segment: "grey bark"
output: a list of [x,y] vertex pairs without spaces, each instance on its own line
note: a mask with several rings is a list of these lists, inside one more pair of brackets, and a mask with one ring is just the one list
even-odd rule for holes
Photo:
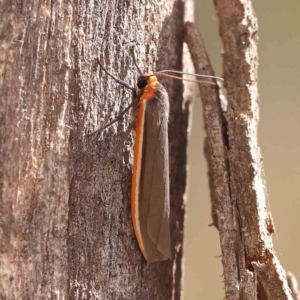
[[113,118],[131,102],[131,95],[102,72],[96,61],[96,56],[116,76],[133,84],[138,74],[128,48],[134,43],[141,68],[146,72],[165,68],[181,70],[182,66],[183,27],[184,2],[167,0],[160,2],[144,1],[70,2],[44,1],[2,2],[1,37],[1,105],[0,116],[1,194],[0,295],[2,299],[179,299],[181,294],[183,227],[185,206],[183,200],[186,182],[186,157],[188,114],[188,105],[183,105],[183,83],[173,80],[162,80],[170,96],[171,114],[169,125],[171,190],[171,228],[173,256],[171,260],[160,263],[147,264],[141,255],[133,231],[130,214],[130,192],[133,137],[129,138],[116,160],[103,168],[102,164],[109,156],[126,129],[130,115],[126,115],[123,122],[118,122],[91,140],[87,135]]
[[[257,129],[259,117],[257,82],[257,69],[258,65],[257,46],[257,21],[251,1],[229,0],[216,0],[215,4],[220,24],[220,35],[224,46],[223,63],[223,74],[227,96],[227,103],[220,92],[218,86],[200,86],[200,90],[203,106],[206,135],[205,151],[208,163],[213,217],[213,223],[219,229],[226,299],[292,299],[284,271],[275,255],[271,235],[274,231],[271,215],[267,208],[267,197],[261,153],[257,143]],[[196,31],[192,24],[186,24],[186,38],[197,73],[214,75],[201,37]]]

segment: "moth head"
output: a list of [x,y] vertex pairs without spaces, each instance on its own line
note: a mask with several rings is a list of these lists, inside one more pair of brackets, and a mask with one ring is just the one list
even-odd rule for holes
[[144,90],[145,88],[153,83],[158,81],[156,76],[154,75],[156,74],[143,74],[139,76],[137,82],[137,88],[140,90]]

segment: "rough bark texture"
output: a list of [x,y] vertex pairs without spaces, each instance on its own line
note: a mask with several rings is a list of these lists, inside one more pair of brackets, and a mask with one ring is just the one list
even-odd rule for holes
[[[266,207],[266,186],[264,181],[262,157],[257,142],[257,128],[259,116],[257,84],[257,69],[258,65],[257,48],[257,21],[250,1],[232,0],[215,1],[218,17],[220,21],[220,33],[224,48],[224,71],[225,87],[227,91],[228,103],[223,107],[226,111],[224,120],[221,110],[219,90],[217,86],[199,86],[203,103],[204,117],[207,136],[206,141],[206,153],[209,171],[212,204],[214,215],[214,224],[219,228],[223,267],[226,299],[292,299],[287,283],[285,273],[275,255],[271,235],[274,231],[271,216]],[[213,75],[213,71],[210,65],[202,40],[191,24],[187,24],[186,31],[186,40],[189,46],[197,73]]]
[[117,115],[131,100],[131,95],[102,72],[96,62],[96,56],[116,76],[133,84],[138,76],[129,49],[134,43],[140,67],[146,72],[157,69],[182,69],[183,26],[184,2],[167,0],[159,2],[147,1],[68,2],[46,2],[26,1],[19,4],[7,1],[2,4],[1,35],[1,108],[0,113],[1,137],[1,218],[0,299],[180,299],[184,208],[183,199],[186,181],[186,157],[188,114],[188,107],[183,105],[183,83],[173,80],[162,80],[170,96],[171,112],[169,128],[170,145],[171,217],[173,256],[171,260],[160,263],[147,264],[141,255],[133,231],[130,214],[130,192],[133,136],[128,139],[117,160],[103,168],[102,164],[121,138],[128,124],[129,114],[124,117],[124,122],[119,122],[92,139],[88,138],[86,134],[95,130]]
[[[236,267],[238,264],[235,243],[236,236],[225,234],[234,230],[232,222],[228,222],[228,215],[231,215],[232,209],[229,182],[229,173],[227,151],[227,140],[226,123],[222,113],[220,97],[219,85],[200,84],[199,86],[203,109],[205,129],[207,135],[205,141],[205,153],[208,164],[209,179],[211,196],[213,225],[220,229],[220,238],[221,244],[225,253],[226,259],[223,259],[223,266],[226,271],[224,274],[225,285],[227,290],[226,294],[234,293],[236,288],[237,280],[227,282],[227,275],[231,278],[235,276],[237,272]],[[187,23],[186,28],[185,41],[187,42],[194,64],[196,73],[206,75],[215,76],[212,68],[201,37],[193,23]],[[217,82],[213,79],[204,79],[210,82]],[[225,101],[224,105],[226,108],[227,104]]]

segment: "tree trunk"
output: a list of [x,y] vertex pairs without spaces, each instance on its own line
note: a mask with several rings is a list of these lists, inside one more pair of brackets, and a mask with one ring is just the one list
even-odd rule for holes
[[130,196],[133,137],[129,138],[116,160],[103,167],[103,162],[109,157],[128,126],[129,114],[108,129],[92,138],[86,136],[118,115],[131,102],[131,95],[100,70],[96,57],[117,77],[134,84],[138,73],[128,49],[134,44],[140,68],[146,72],[165,69],[182,69],[183,27],[185,2],[166,0],[161,2],[149,2],[142,4],[138,1],[78,2],[74,3],[33,1],[2,3],[1,36],[1,172],[1,276],[0,299],[179,299],[181,290],[184,207],[183,200],[186,182],[186,157],[188,114],[188,105],[183,103],[183,84],[171,79],[161,81],[169,93],[171,109],[169,128],[170,158],[172,259],[164,262],[147,264],[140,252],[133,231],[130,213]]
[[[257,70],[258,66],[257,43],[257,20],[250,0],[214,0],[220,24],[220,35],[224,46],[223,63],[223,70],[224,84],[227,94],[227,101],[221,93],[218,86],[200,86],[206,132],[205,151],[208,164],[212,210],[213,223],[219,230],[224,275],[225,295],[226,299],[236,300],[240,299],[279,300],[292,299],[285,273],[273,249],[272,234],[274,230],[273,220],[267,206],[267,197],[262,158],[257,141],[257,129],[259,117],[259,99],[257,87]],[[189,47],[195,67],[196,72],[208,75],[214,75],[202,38],[196,31],[192,24],[186,24],[186,41]]]

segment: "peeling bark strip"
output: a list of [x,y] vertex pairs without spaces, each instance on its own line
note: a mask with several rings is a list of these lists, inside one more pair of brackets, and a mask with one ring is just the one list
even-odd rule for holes
[[[223,256],[222,263],[223,261],[225,289],[226,296],[230,299],[229,295],[237,295],[237,289],[239,282],[238,272],[236,267],[238,264],[238,257],[236,253],[237,245],[237,240],[240,240],[236,226],[235,216],[232,213],[232,207],[230,195],[228,159],[227,156],[227,131],[225,122],[220,105],[220,91],[218,85],[211,85],[199,84],[200,94],[202,102],[206,135],[205,144],[205,153],[208,165],[211,199],[212,205],[215,209],[213,216],[217,216],[217,218],[213,218],[215,226],[219,228],[221,247]],[[193,23],[187,23],[185,29],[185,41],[189,48],[194,65],[196,74],[215,75],[210,63],[202,38],[195,27]],[[213,78],[211,82],[216,82]]]
[[[260,150],[257,144],[257,126],[259,117],[257,83],[257,21],[253,11],[251,1],[225,0],[216,0],[215,4],[220,22],[220,33],[224,47],[224,76],[228,99],[228,104],[226,114],[226,125],[223,121],[218,98],[219,93],[217,88],[205,87],[200,88],[203,105],[205,124],[207,134],[206,145],[206,153],[209,169],[212,203],[217,205],[218,219],[224,276],[226,299],[292,299],[283,270],[273,250],[271,219],[266,207],[266,188],[263,176],[263,165]],[[201,37],[196,34],[192,25],[188,24],[186,29],[189,46],[197,73],[213,74]]]
[[[0,125],[1,185],[0,230],[1,236],[0,253],[0,299],[25,299],[180,299],[184,210],[184,197],[186,180],[186,157],[188,114],[188,107],[183,107],[183,85],[176,80],[164,79],[163,83],[169,94],[171,110],[169,123],[171,227],[173,259],[161,263],[147,264],[140,253],[133,231],[130,213],[130,198],[132,150],[132,140],[128,140],[119,159],[122,164],[115,162],[103,169],[101,166],[121,137],[128,124],[129,115],[91,141],[86,135],[117,115],[131,100],[130,95],[101,72],[96,62],[97,57],[117,76],[133,84],[138,76],[129,51],[131,41],[135,41],[140,66],[145,72],[164,69],[182,70],[183,22],[184,2],[169,0],[159,1],[130,1],[84,2],[68,3],[56,1],[44,2],[28,1],[3,3],[0,31],[1,41],[1,50]],[[95,170],[99,171],[97,176],[90,176]]]
[[[257,33],[257,21],[251,1],[229,0],[215,1],[217,14],[220,21],[220,33],[224,49],[224,77],[226,85],[228,100],[228,107],[226,115],[228,126],[230,180],[231,198],[233,204],[236,208],[239,232],[242,238],[242,242],[239,246],[239,253],[243,253],[243,257],[238,265],[240,282],[243,288],[243,274],[247,271],[253,272],[255,279],[251,284],[252,294],[256,289],[255,282],[257,282],[258,297],[265,299],[292,299],[287,283],[284,271],[275,255],[271,235],[268,229],[269,225],[269,216],[266,205],[266,188],[263,176],[264,172],[261,154],[257,142],[257,129],[259,117],[257,82],[257,70],[258,66],[257,45],[258,38]],[[240,289],[242,295],[249,299]]]

